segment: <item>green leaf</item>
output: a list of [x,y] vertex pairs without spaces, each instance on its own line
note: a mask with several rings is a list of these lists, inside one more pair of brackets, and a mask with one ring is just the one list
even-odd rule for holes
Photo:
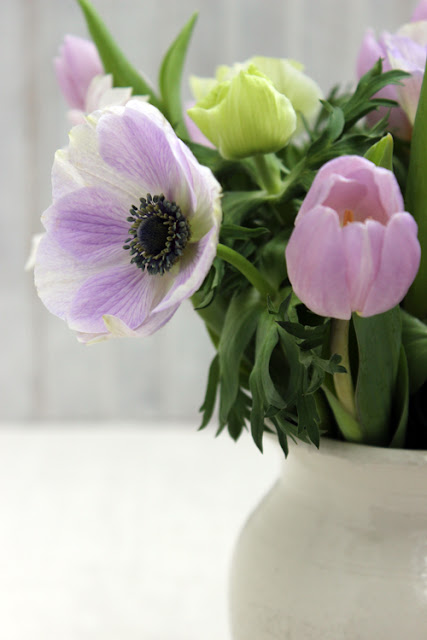
[[240,381],[240,369],[242,357],[246,348],[255,332],[259,316],[261,312],[260,298],[258,292],[251,287],[242,293],[236,294],[232,299],[227,310],[218,348],[220,371],[220,424],[225,424],[238,394]]
[[320,419],[318,413],[314,395],[310,394],[311,395],[300,395],[297,400],[298,420],[298,430],[302,432],[305,429],[312,443],[318,448],[320,443],[320,437],[319,426]]
[[389,445],[393,397],[395,390],[401,347],[401,321],[400,308],[396,307],[388,312],[365,318],[353,313],[353,323],[357,340],[359,359],[359,364],[355,396],[356,405],[359,421],[366,436],[366,444],[385,446]]
[[287,434],[282,424],[274,417],[270,419],[276,429],[278,440],[281,447],[284,453],[285,457],[287,457],[289,453],[289,449],[287,437]]
[[181,100],[181,81],[183,68],[189,43],[197,17],[197,13],[194,13],[170,47],[163,60],[159,74],[159,85],[165,114],[169,121],[175,129],[178,135],[183,136],[188,135],[183,119]]
[[258,267],[263,275],[276,289],[280,288],[287,275],[285,252],[286,245],[290,235],[291,230],[284,230],[275,234],[273,238],[264,244],[260,248],[258,252],[259,259],[259,263]]
[[404,301],[404,308],[412,314],[421,319],[427,318],[427,195],[427,156],[426,152],[427,144],[427,73],[425,73],[423,81],[412,135],[409,170],[405,198],[406,210],[414,216],[418,226],[418,237],[421,247],[421,257],[420,266],[416,277]]
[[344,437],[346,441],[356,443],[364,443],[364,435],[359,424],[351,414],[347,412],[333,393],[329,390],[325,384],[322,387],[322,388],[336,421],[340,431]]
[[228,416],[228,432],[232,439],[236,441],[240,436],[246,425],[246,420],[249,420],[250,413],[251,399],[240,388],[235,402]]
[[309,154],[313,156],[321,151],[322,151],[334,141],[339,138],[343,131],[345,123],[344,113],[341,108],[330,105],[327,101],[321,101],[324,107],[330,114],[325,128],[321,135],[314,141],[309,150]]
[[197,293],[197,298],[199,301],[195,307],[195,311],[200,311],[208,307],[212,302],[215,296],[224,274],[224,262],[216,257],[212,266],[205,280]]
[[265,310],[259,320],[257,329],[256,340],[255,362],[249,380],[249,384],[253,402],[251,414],[251,431],[254,441],[258,448],[262,451],[262,441],[264,429],[265,412],[271,404],[279,409],[284,407],[285,404],[275,387],[270,374],[270,362],[273,351],[277,344],[279,339],[278,328],[275,316]]
[[126,58],[114,40],[96,11],[88,0],[77,0],[83,12],[87,25],[88,29],[97,48],[103,64],[105,72],[112,74],[114,87],[132,87],[134,95],[148,95],[151,103],[156,107],[161,109],[160,101],[151,88]]
[[427,326],[415,317],[401,310],[402,320],[402,340],[407,359],[409,375],[409,386],[411,395],[420,389],[427,379]]
[[269,229],[265,227],[251,228],[230,224],[223,224],[221,227],[221,237],[224,237],[232,239],[238,239],[257,238],[270,233]]
[[280,344],[283,355],[283,364],[280,373],[282,384],[282,390],[281,394],[287,405],[291,405],[295,403],[301,388],[304,371],[304,367],[300,360],[300,351],[296,343],[294,338],[280,327],[278,322],[277,324],[279,331]]
[[397,414],[398,418],[396,430],[390,444],[390,447],[397,448],[404,448],[405,444],[408,419],[409,405],[409,390],[408,367],[405,352],[402,345],[400,354],[394,405],[394,413]]
[[212,417],[215,405],[219,380],[219,359],[217,354],[212,361],[209,370],[207,386],[204,402],[199,411],[203,413],[203,418],[199,430],[205,429]]
[[399,70],[394,70],[382,73],[382,62],[380,58],[375,65],[360,79],[355,91],[348,101],[341,106],[343,110],[346,122],[345,128],[347,129],[354,125],[360,119],[379,106],[397,106],[397,103],[391,100],[372,98],[377,92],[386,86],[392,84],[401,84],[402,80],[409,75],[407,73]]
[[375,144],[369,148],[364,157],[372,162],[376,165],[387,169],[393,171],[393,137],[389,133]]
[[224,216],[224,223],[227,224],[241,225],[245,215],[262,204],[266,201],[265,192],[261,191],[233,191],[231,192],[225,192],[222,201],[222,205]]

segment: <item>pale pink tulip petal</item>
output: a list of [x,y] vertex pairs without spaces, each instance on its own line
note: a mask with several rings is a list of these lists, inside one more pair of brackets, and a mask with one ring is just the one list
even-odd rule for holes
[[318,314],[348,320],[351,316],[350,296],[347,281],[347,263],[342,240],[342,230],[339,223],[339,218],[335,211],[319,206],[307,214],[294,229],[286,249],[286,258],[289,278],[295,293],[311,310]]
[[364,308],[366,298],[371,288],[379,268],[382,246],[386,228],[380,223],[374,220],[368,220],[364,223],[357,222],[344,226],[342,232],[344,247],[347,261],[347,278],[350,294],[352,309],[357,311]]
[[415,221],[409,213],[404,212],[393,215],[385,231],[380,265],[371,289],[360,314],[364,316],[369,316],[386,311],[399,303],[406,294],[415,277],[419,267],[421,251],[417,236],[417,226]]

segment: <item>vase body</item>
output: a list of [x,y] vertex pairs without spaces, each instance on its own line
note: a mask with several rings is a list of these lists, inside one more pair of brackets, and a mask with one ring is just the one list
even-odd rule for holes
[[233,558],[230,589],[232,638],[239,640],[427,640],[427,452],[386,449],[356,445],[323,439],[320,450],[301,444],[294,446],[283,464],[280,478],[249,519],[238,541]]

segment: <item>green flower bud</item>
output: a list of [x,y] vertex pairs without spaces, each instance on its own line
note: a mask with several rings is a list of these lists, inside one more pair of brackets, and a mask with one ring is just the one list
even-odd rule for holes
[[290,100],[276,89],[271,80],[258,70],[254,65],[250,64],[245,70],[241,69],[230,78],[213,84],[202,80],[193,81],[194,92],[201,97],[205,89],[211,89],[199,100],[194,107],[188,110],[188,114],[200,130],[218,149],[226,159],[237,159],[258,154],[265,154],[277,151],[285,146],[296,129],[297,121],[295,110]]
[[[225,65],[217,67],[215,78],[199,78],[194,76],[190,78],[191,88],[196,101],[195,109],[212,109],[217,105],[220,97],[224,100],[226,93],[225,88],[218,88],[225,83],[227,87],[243,72],[269,80],[272,84],[275,90],[284,96],[290,101],[297,116],[297,125],[293,134],[297,135],[304,130],[303,119],[309,123],[313,122],[319,110],[322,93],[318,85],[309,77],[303,73],[304,66],[300,63],[289,59],[280,59],[257,56],[243,63],[237,63],[230,67]],[[218,130],[218,125],[211,117],[209,126],[205,123],[209,120],[198,112],[190,109],[189,114],[205,135],[222,151],[217,141],[223,133]],[[239,104],[235,113],[228,114],[232,117],[228,127],[235,127],[241,118],[240,111],[243,105]],[[260,131],[261,140],[255,145],[257,149],[261,148],[264,154],[263,135]],[[257,86],[264,91],[265,85],[260,82]],[[264,114],[261,122],[266,123],[267,118]],[[254,129],[251,134],[258,135],[258,130]],[[248,98],[254,100],[254,91]],[[255,81],[252,86],[255,90]],[[274,114],[270,113],[270,119]]]
[[255,57],[251,59],[251,63],[272,81],[276,89],[290,100],[297,114],[298,120],[296,134],[300,133],[304,128],[301,116],[309,123],[314,121],[319,111],[321,105],[319,101],[323,96],[321,89],[311,78],[303,73],[304,67],[301,63],[288,59],[280,59],[264,57]]

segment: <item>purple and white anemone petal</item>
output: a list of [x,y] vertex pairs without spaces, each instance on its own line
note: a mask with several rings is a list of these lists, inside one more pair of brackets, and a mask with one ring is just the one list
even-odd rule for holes
[[201,285],[215,259],[221,216],[221,187],[209,169],[200,165],[188,149],[177,137],[168,122],[152,105],[133,99],[123,107],[112,107],[93,113],[85,122],[71,130],[69,146],[56,154],[52,175],[53,202],[42,218],[46,231],[36,255],[35,278],[39,295],[49,310],[66,321],[82,342],[96,342],[105,338],[125,336],[134,337],[152,334],[170,319],[183,301],[191,296]]

